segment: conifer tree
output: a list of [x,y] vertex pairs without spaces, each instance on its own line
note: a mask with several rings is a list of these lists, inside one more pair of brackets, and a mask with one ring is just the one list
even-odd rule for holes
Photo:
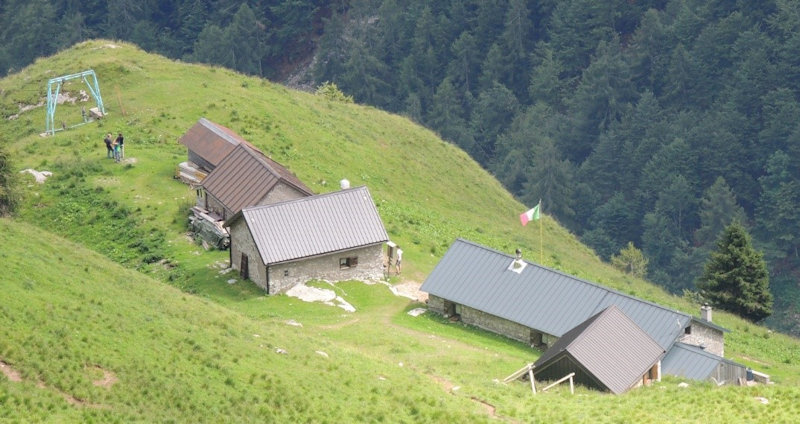
[[698,282],[701,293],[716,305],[724,309],[756,322],[772,314],[773,297],[769,290],[769,278],[766,266],[761,253],[756,251],[751,244],[750,236],[742,225],[736,221],[726,227],[717,244],[717,250],[712,253]]

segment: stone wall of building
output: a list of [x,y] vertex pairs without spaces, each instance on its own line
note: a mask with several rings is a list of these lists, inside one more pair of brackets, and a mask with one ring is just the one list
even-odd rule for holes
[[194,164],[199,168],[205,171],[205,172],[209,172],[213,170],[215,166],[198,154],[190,149],[188,151],[188,161]]
[[461,305],[455,305],[451,302],[437,296],[429,294],[427,302],[428,310],[447,317],[452,313],[458,314],[463,323],[481,328],[542,349],[546,349],[558,340],[558,337],[536,330],[515,322],[489,314],[479,310]]
[[[382,244],[374,245],[315,257],[297,261],[272,265],[268,267],[269,276],[268,281],[269,286],[268,293],[273,294],[285,291],[297,284],[314,279],[333,281],[356,280],[378,280],[384,277],[383,262],[384,262]],[[340,266],[340,259],[357,258],[357,264],[347,267]]]
[[230,229],[230,236],[231,242],[230,247],[231,267],[241,272],[242,254],[247,255],[248,271],[249,279],[254,282],[263,289],[268,290],[267,281],[267,269],[264,265],[244,218],[241,218],[235,221]]
[[205,194],[206,198],[205,202],[207,210],[215,214],[225,220],[232,217],[231,215],[227,213],[226,209],[220,201],[214,196],[207,192]]
[[437,313],[441,315],[445,315],[445,301],[443,298],[433,295],[429,295],[427,302],[427,306],[430,311]]
[[690,324],[690,334],[684,334],[679,341],[687,344],[704,347],[707,352],[723,357],[724,357],[724,336],[723,332],[717,329],[704,325],[700,322],[692,320]]
[[282,182],[278,182],[257,205],[264,205],[271,204],[307,197],[307,195]]

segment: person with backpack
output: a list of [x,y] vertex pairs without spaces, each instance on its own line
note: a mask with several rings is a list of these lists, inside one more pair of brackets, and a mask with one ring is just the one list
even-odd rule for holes
[[104,139],[104,142],[107,148],[107,158],[113,158],[113,150],[112,146],[111,133],[107,133]]

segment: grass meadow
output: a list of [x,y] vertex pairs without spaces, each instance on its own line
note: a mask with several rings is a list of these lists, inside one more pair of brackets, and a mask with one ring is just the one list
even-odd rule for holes
[[[0,420],[15,422],[478,422],[502,420],[512,422],[793,422],[800,411],[800,345],[797,340],[715,310],[715,322],[732,330],[726,337],[726,357],[772,375],[775,385],[743,388],[694,383],[682,389],[675,378],[618,397],[578,388],[574,396],[562,387],[534,398],[525,383],[499,384],[499,380],[541,354],[521,344],[427,314],[412,318],[405,312],[421,304],[393,295],[384,284],[338,283],[333,289],[358,309],[353,314],[329,305],[306,303],[284,295],[267,297],[256,287],[225,271],[227,251],[206,250],[186,235],[186,207],[194,201],[194,191],[173,179],[176,164],[187,157],[177,139],[202,116],[229,127],[293,171],[316,192],[336,190],[341,177],[370,188],[390,237],[405,250],[403,277],[393,276],[388,283],[421,282],[457,236],[509,252],[521,247],[528,259],[695,315],[700,306],[611,268],[551,219],[544,215],[542,241],[536,224],[521,227],[517,216],[526,209],[462,151],[402,117],[359,105],[342,104],[222,69],[165,60],[126,44],[100,40],[80,44],[0,80],[0,139],[17,169],[49,170],[55,174],[42,185],[20,174],[22,202],[17,218],[0,221],[0,285],[0,360],[18,372],[20,381],[0,377]],[[92,68],[97,72],[108,117],[43,138],[44,107],[20,112],[20,107],[41,102],[48,78]],[[107,132],[126,134],[126,161],[119,165],[106,158],[102,135]],[[56,120],[69,126],[80,123],[80,104],[58,106]],[[77,94],[81,83],[71,82],[63,90]]]

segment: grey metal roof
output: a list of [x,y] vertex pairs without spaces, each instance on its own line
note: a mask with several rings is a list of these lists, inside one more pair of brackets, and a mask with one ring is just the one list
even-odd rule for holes
[[202,117],[198,122],[187,131],[178,141],[186,146],[215,167],[238,145],[243,144],[255,149],[252,145],[228,128],[208,120]]
[[205,190],[219,200],[233,214],[238,213],[242,208],[256,205],[281,181],[295,188],[306,195],[313,195],[312,191],[281,165],[241,143],[234,148],[210,174],[203,180],[202,184]]
[[454,242],[422,285],[421,290],[448,300],[498,316],[558,337],[562,336],[569,330],[611,305],[617,306],[665,350],[673,344],[691,319],[689,315],[660,306],[530,262],[520,273],[507,270],[514,257],[462,239]]
[[708,327],[715,329],[724,333],[729,333],[730,331],[729,329],[725,328],[714,323],[695,316],[692,317],[692,322],[695,322]]
[[585,321],[566,333],[535,362],[534,374],[546,370],[549,365],[555,363],[564,355],[578,364],[597,381],[614,393],[623,393],[638,381],[666,353],[663,348],[617,307],[612,305]]
[[699,347],[678,342],[669,351],[662,361],[662,373],[679,376],[696,380],[705,380],[709,378],[717,366],[722,362],[744,368],[744,366],[706,351]]
[[264,206],[244,208],[242,213],[265,265],[283,262],[371,245],[388,241],[388,236],[368,189],[363,186]]

